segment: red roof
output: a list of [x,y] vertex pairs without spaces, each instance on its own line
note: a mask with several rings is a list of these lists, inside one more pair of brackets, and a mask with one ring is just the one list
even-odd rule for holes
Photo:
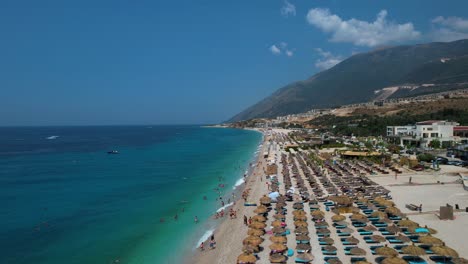
[[457,126],[453,128],[454,130],[455,132],[455,130],[459,131],[468,130],[468,126]]

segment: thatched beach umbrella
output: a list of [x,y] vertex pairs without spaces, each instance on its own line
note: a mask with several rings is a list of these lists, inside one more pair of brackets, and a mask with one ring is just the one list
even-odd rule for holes
[[458,258],[452,258],[451,261],[452,263],[457,264],[468,264],[468,260],[464,258],[460,258],[456,257]]
[[390,225],[386,227],[385,230],[389,232],[394,233],[400,232],[400,228],[398,226],[394,225]]
[[351,244],[358,244],[359,242],[359,240],[353,236],[346,238],[346,241]]
[[383,264],[406,264],[408,263],[404,260],[398,257],[389,257],[391,258],[386,258],[380,263]]
[[308,253],[301,253],[297,255],[297,259],[298,258],[306,262],[310,262],[314,260],[314,256],[312,254]]
[[337,248],[333,246],[329,245],[328,245],[324,247],[325,250],[329,252],[332,252],[337,250]]
[[264,229],[266,226],[266,224],[261,222],[252,222],[249,226],[250,228],[259,229]]
[[308,218],[304,215],[296,215],[298,216],[294,216],[294,221],[300,220],[301,221],[306,221],[307,219]]
[[334,240],[333,239],[329,237],[324,237],[326,238],[321,238],[320,237],[319,242],[324,242],[328,245],[332,245],[334,244]]
[[345,220],[347,218],[343,215],[337,214],[338,215],[333,215],[331,218],[333,222],[337,222]]
[[345,221],[340,221],[335,223],[338,225],[343,226],[347,226],[349,223]]
[[400,240],[405,243],[410,242],[411,240],[410,238],[404,235],[400,234],[399,235],[395,237],[399,240]]
[[243,253],[247,254],[258,253],[260,250],[258,246],[252,245],[246,244],[248,245],[244,245],[242,249]]
[[390,215],[397,216],[402,214],[400,210],[396,207],[389,207],[385,209],[385,212],[389,214]]
[[329,224],[327,222],[323,221],[321,222],[317,222],[313,225],[316,227],[322,227],[327,226],[328,228]]
[[332,259],[330,259],[326,262],[329,264],[342,264],[344,263],[340,260],[336,258]]
[[291,213],[295,216],[304,216],[308,214],[304,211],[302,210],[301,210],[296,210]]
[[375,251],[376,254],[384,256],[390,256],[395,257],[393,256],[398,256],[399,254],[396,250],[390,247],[385,246],[383,247],[377,248]]
[[254,213],[259,214],[265,214],[268,210],[268,208],[262,205],[260,206],[258,206],[254,211]]
[[273,254],[269,256],[269,259],[271,263],[284,263],[286,261],[286,257],[284,255],[280,254]]
[[366,251],[363,249],[356,247],[354,249],[353,247],[350,251],[350,254],[353,255],[366,255]]
[[263,241],[263,239],[257,236],[249,236],[243,240],[243,244],[248,244],[256,246],[261,244]]
[[285,215],[281,214],[276,214],[272,217],[275,219],[280,220],[284,220],[286,218]]
[[264,216],[258,215],[256,215],[252,217],[252,221],[261,222],[266,222],[267,220]]
[[355,213],[353,214],[352,214],[350,218],[351,218],[351,220],[355,221],[366,222],[368,221],[367,216],[364,215],[359,213]]
[[265,231],[264,233],[264,230],[260,229],[252,229],[252,228],[248,230],[247,234],[250,235],[256,236],[260,236],[264,235]]
[[398,226],[407,227],[415,227],[419,226],[419,224],[415,222],[408,219],[403,219],[405,220],[401,220],[398,222]]
[[295,229],[295,233],[308,234],[309,232],[307,227],[298,227]]
[[287,246],[282,243],[274,243],[272,244],[268,247],[272,250],[279,252],[285,251],[287,248]]
[[303,221],[295,221],[294,224],[296,227],[306,227],[308,226],[307,222]]
[[293,207],[293,208],[297,210],[298,209],[303,209],[304,208],[303,204],[297,203],[298,204],[294,204]]
[[281,227],[274,227],[272,230],[273,233],[276,234],[281,234],[285,232],[285,228]]
[[312,212],[311,211],[311,215],[315,218],[323,218],[325,214],[323,211],[317,210]]
[[273,221],[271,225],[274,227],[282,227],[284,224],[285,223],[279,220],[274,220],[276,221]]
[[376,217],[381,219],[386,218],[387,218],[387,214],[384,212],[378,211],[374,211],[373,213],[372,211],[371,217]]
[[271,204],[271,198],[267,197],[269,196],[264,195],[264,196],[260,198],[260,203],[264,205],[268,205]]
[[345,228],[341,229],[338,229],[342,231],[340,232],[347,233],[353,233],[354,231],[355,230],[348,227]]
[[358,262],[354,262],[354,264],[373,264],[367,261],[356,261]]
[[296,250],[307,251],[311,250],[311,245],[309,244],[297,244],[296,246]]
[[423,243],[421,244],[434,245],[443,245],[444,243],[443,241],[437,238],[430,235],[426,236],[420,236],[418,240],[418,242]]
[[385,242],[386,240],[386,238],[382,236],[378,235],[372,235],[371,237],[373,241],[381,242]]
[[426,251],[420,247],[414,245],[411,245],[404,247],[401,249],[404,254],[407,254],[413,256],[418,256],[425,255],[426,253]]
[[296,240],[304,241],[306,240],[310,240],[310,237],[306,235],[298,235],[297,237],[296,235]]
[[375,231],[378,229],[373,226],[369,225],[362,228],[366,231]]
[[273,243],[285,243],[287,242],[287,238],[284,236],[271,236],[270,239]]
[[333,201],[339,205],[344,206],[349,206],[353,204],[353,200],[350,197],[346,196],[333,196],[329,198],[332,202]]
[[237,263],[240,264],[248,264],[255,263],[257,260],[255,256],[251,254],[242,254],[238,256]]
[[331,231],[327,228],[320,228],[322,229],[317,229],[316,233],[319,234],[329,234],[330,232]]
[[459,257],[459,254],[453,249],[449,247],[445,246],[436,246],[429,248],[436,254],[447,257]]

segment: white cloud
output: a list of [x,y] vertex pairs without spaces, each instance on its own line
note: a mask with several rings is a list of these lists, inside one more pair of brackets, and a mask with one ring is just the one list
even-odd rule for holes
[[285,42],[280,42],[280,43],[272,45],[269,49],[272,54],[276,55],[280,55],[284,53],[287,57],[292,57],[294,54],[294,49],[288,49],[288,44]]
[[316,48],[315,50],[319,55],[321,58],[317,60],[316,59],[315,66],[316,67],[321,70],[325,70],[330,68],[341,62],[344,59],[340,56],[336,56],[331,53],[332,52],[325,51],[320,48]]
[[452,41],[462,39],[468,39],[468,19],[464,19],[459,17],[448,17],[438,16],[431,21],[433,26],[432,30],[429,34],[431,39],[435,41]]
[[275,45],[273,45],[268,49],[275,55],[279,55],[281,54],[281,50]]
[[348,20],[344,20],[335,14],[331,14],[328,9],[319,8],[315,8],[308,11],[307,18],[308,23],[318,28],[324,32],[331,34],[331,41],[336,42],[349,42],[355,45],[372,47],[390,43],[396,43],[405,41],[418,39],[421,35],[420,32],[416,31],[412,23],[397,24],[397,23],[387,20],[387,11],[383,10],[378,13],[375,21],[371,22],[364,21],[353,18]]
[[290,15],[295,16],[296,14],[296,7],[292,4],[286,0],[285,0],[283,5],[280,11],[282,16],[287,17]]

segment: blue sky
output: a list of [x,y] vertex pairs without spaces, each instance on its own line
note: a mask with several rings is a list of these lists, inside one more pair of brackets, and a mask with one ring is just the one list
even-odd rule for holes
[[358,52],[363,52],[380,46],[454,40],[468,37],[468,1],[322,1],[318,0],[262,1],[154,1],[37,1],[5,0],[0,2],[0,93],[0,125],[74,125],[210,123],[223,121],[289,83],[307,78]]

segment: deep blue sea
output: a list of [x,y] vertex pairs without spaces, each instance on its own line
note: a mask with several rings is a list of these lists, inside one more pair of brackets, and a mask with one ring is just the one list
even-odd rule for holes
[[[0,128],[0,263],[20,264],[25,263],[175,263],[194,250],[200,238],[217,224],[211,217],[221,205],[215,187],[220,190],[226,201],[233,191],[233,187],[249,167],[262,136],[252,131],[192,126],[103,126],[99,127],[32,127]],[[120,154],[106,154],[110,150],[118,150]],[[199,218],[200,223],[194,223],[195,215]]]

